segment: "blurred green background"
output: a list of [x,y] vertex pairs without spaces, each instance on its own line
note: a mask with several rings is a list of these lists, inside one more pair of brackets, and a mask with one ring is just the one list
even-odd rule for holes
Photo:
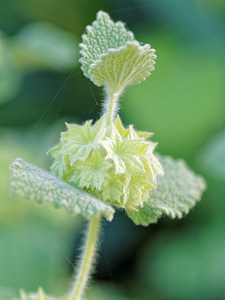
[[20,157],[47,169],[52,162],[45,152],[58,141],[59,132],[65,130],[64,122],[81,122],[87,119],[97,119],[101,111],[103,92],[84,77],[80,69],[78,45],[85,27],[95,19],[96,12],[101,9],[107,11],[113,19],[125,21],[139,41],[151,44],[158,55],[156,69],[144,83],[129,88],[122,97],[120,113],[125,124],[134,124],[137,129],[155,131],[154,140],[159,143],[157,150],[161,153],[185,159],[191,168],[206,178],[208,187],[203,199],[191,213],[182,220],[172,221],[163,218],[158,224],[145,228],[136,226],[122,213],[118,212],[112,224],[103,223],[98,262],[93,283],[90,287],[87,296],[87,300],[127,300],[170,300],[187,299],[210,300],[225,299],[225,55],[225,0],[133,0],[115,1],[92,0],[0,0],[0,300],[12,299],[21,287],[29,291],[35,291],[41,284],[48,293],[60,295],[68,289],[74,261],[78,256],[82,241],[82,232],[87,223],[80,218],[71,218],[63,211],[55,211],[48,207],[43,208],[8,197],[9,165],[15,157]]

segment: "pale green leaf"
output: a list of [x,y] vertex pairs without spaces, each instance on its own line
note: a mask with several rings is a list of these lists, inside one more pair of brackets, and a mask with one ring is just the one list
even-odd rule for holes
[[157,178],[157,187],[149,192],[149,198],[147,202],[145,202],[143,208],[136,210],[128,210],[127,212],[129,216],[136,224],[140,224],[146,226],[157,221],[162,215],[166,215],[172,218],[180,218],[185,214],[187,214],[192,207],[199,201],[203,192],[207,188],[203,178],[193,173],[186,165],[184,161],[180,160],[175,160],[169,157],[160,157],[160,161],[165,171],[165,176]]
[[33,200],[38,203],[42,203],[47,201],[52,203],[54,207],[59,208],[57,207],[65,206],[68,211],[73,215],[80,214],[87,218],[100,214],[104,215],[108,220],[112,220],[114,212],[114,209],[110,206],[104,203],[93,196],[74,187],[56,177],[50,173],[38,167],[24,161],[18,158],[10,166],[12,173],[10,185],[10,190],[13,195],[29,200]]
[[105,119],[103,115],[92,127],[91,125],[92,121],[88,121],[82,126],[74,124],[67,124],[68,131],[62,134],[62,152],[64,155],[68,155],[70,159],[70,163],[73,164],[77,161],[85,161],[93,150],[97,147],[99,140],[101,140],[104,135],[105,131]]
[[139,83],[144,80],[150,75],[152,70],[154,70],[154,67],[156,55],[154,54],[155,50],[150,48],[152,47],[148,44],[141,46],[137,41],[127,42],[126,45],[117,49],[109,49],[107,53],[101,57],[101,59],[91,65],[89,71],[90,75],[90,79],[98,86],[106,85],[108,87],[114,92],[120,92],[126,87],[130,85]]
[[[79,177],[79,186],[82,188],[87,188],[100,190],[104,189],[104,184],[106,179],[110,177],[107,171],[111,168],[111,164],[107,161],[104,158],[99,152],[95,150],[90,158],[83,162],[82,161],[77,163],[77,168],[81,171]],[[71,182],[73,182],[73,175],[71,178]]]
[[82,36],[83,43],[80,44],[81,50],[80,52],[82,56],[80,60],[82,67],[81,67],[83,71],[85,76],[89,78],[90,77],[89,70],[90,66],[98,60],[100,59],[103,54],[107,53],[109,49],[116,49],[126,44],[126,42],[133,40],[133,32],[127,31],[123,23],[119,21],[115,23],[111,20],[108,14],[100,10],[97,15],[97,19],[93,22],[91,26],[87,26],[86,31],[88,32]]
[[136,41],[134,39],[133,33],[126,30],[123,23],[119,22],[114,23],[110,18],[108,14],[101,11],[97,14],[97,19],[93,22],[92,26],[87,26],[87,33],[82,36],[84,42],[80,44],[82,57],[80,60],[85,77],[86,76],[92,80],[97,86],[104,86],[114,93],[120,93],[127,86],[138,83],[146,79],[154,68],[156,55],[154,54],[155,50],[148,44],[142,46]]

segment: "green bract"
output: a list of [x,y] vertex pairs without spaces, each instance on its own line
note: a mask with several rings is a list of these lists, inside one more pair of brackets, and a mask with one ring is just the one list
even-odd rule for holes
[[156,175],[163,175],[163,170],[159,162],[153,153],[156,144],[146,139],[152,134],[145,132],[139,132],[134,130],[133,125],[125,129],[118,115],[110,128],[105,128],[105,115],[93,125],[88,120],[84,125],[80,126],[75,124],[67,124],[68,131],[62,133],[60,143],[50,151],[54,158],[54,162],[51,169],[55,175],[75,186],[86,191],[111,205],[132,209],[143,206],[144,202],[149,198],[149,190],[156,186]]

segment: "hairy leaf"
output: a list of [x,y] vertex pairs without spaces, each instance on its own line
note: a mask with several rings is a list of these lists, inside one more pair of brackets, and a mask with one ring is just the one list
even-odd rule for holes
[[181,218],[183,214],[187,214],[192,207],[199,201],[203,191],[205,190],[206,186],[205,182],[202,177],[195,175],[186,165],[184,161],[180,160],[175,160],[169,157],[160,157],[160,161],[164,169],[165,173],[164,177],[159,177],[157,187],[149,192],[149,198],[147,202],[145,202],[144,206],[136,211],[134,210],[129,210],[128,215],[136,224],[140,224],[145,226],[157,222],[158,218],[164,214],[172,218]]
[[10,166],[12,173],[10,185],[10,190],[12,194],[23,198],[27,200],[33,200],[38,203],[42,203],[48,201],[52,203],[54,207],[59,208],[57,207],[65,206],[68,211],[73,215],[80,214],[86,218],[99,214],[104,215],[108,220],[112,220],[114,212],[114,209],[91,195],[76,188],[63,181],[46,171],[38,167],[28,163],[18,158]]
[[89,70],[90,66],[102,57],[100,56],[107,53],[109,49],[115,49],[125,45],[127,41],[133,41],[133,32],[127,31],[123,23],[119,21],[115,23],[111,20],[108,14],[100,10],[97,15],[97,19],[92,24],[92,26],[87,26],[86,31],[88,32],[82,36],[83,43],[80,44],[81,50],[80,52],[82,56],[80,60],[82,67],[81,67],[83,71],[85,76],[89,78],[90,77]]
[[87,33],[82,36],[84,42],[80,44],[82,57],[80,60],[84,74],[94,82],[98,87],[104,85],[108,90],[108,92],[119,93],[127,86],[138,83],[146,79],[154,68],[156,55],[154,54],[155,50],[148,44],[141,46],[138,42],[134,40],[133,33],[126,30],[123,23],[119,22],[114,23],[110,18],[108,14],[101,11],[97,14],[97,20],[93,22],[92,26],[87,26]]
[[144,80],[150,75],[152,70],[154,70],[154,67],[156,55],[154,54],[155,50],[148,44],[142,46],[136,41],[131,42],[127,42],[125,46],[117,49],[110,49],[106,54],[102,56],[100,60],[90,66],[90,70],[89,73],[91,74],[90,79],[98,86],[104,85],[108,86],[115,92],[119,92],[129,85],[135,84],[139,83]]

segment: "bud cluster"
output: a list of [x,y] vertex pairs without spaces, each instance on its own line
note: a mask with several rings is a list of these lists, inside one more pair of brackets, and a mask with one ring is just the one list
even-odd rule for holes
[[105,128],[105,116],[103,115],[96,123],[92,125],[92,121],[86,121],[82,126],[74,124],[67,124],[68,131],[62,133],[60,143],[49,151],[54,156],[54,161],[51,168],[52,172],[58,177],[81,189],[90,193],[109,204],[130,209],[143,206],[143,203],[149,198],[149,190],[153,188],[156,184],[156,175],[163,175],[163,170],[156,156],[153,154],[156,144],[147,140],[152,134],[147,132],[135,131],[132,125],[125,129],[118,115],[110,127]]

